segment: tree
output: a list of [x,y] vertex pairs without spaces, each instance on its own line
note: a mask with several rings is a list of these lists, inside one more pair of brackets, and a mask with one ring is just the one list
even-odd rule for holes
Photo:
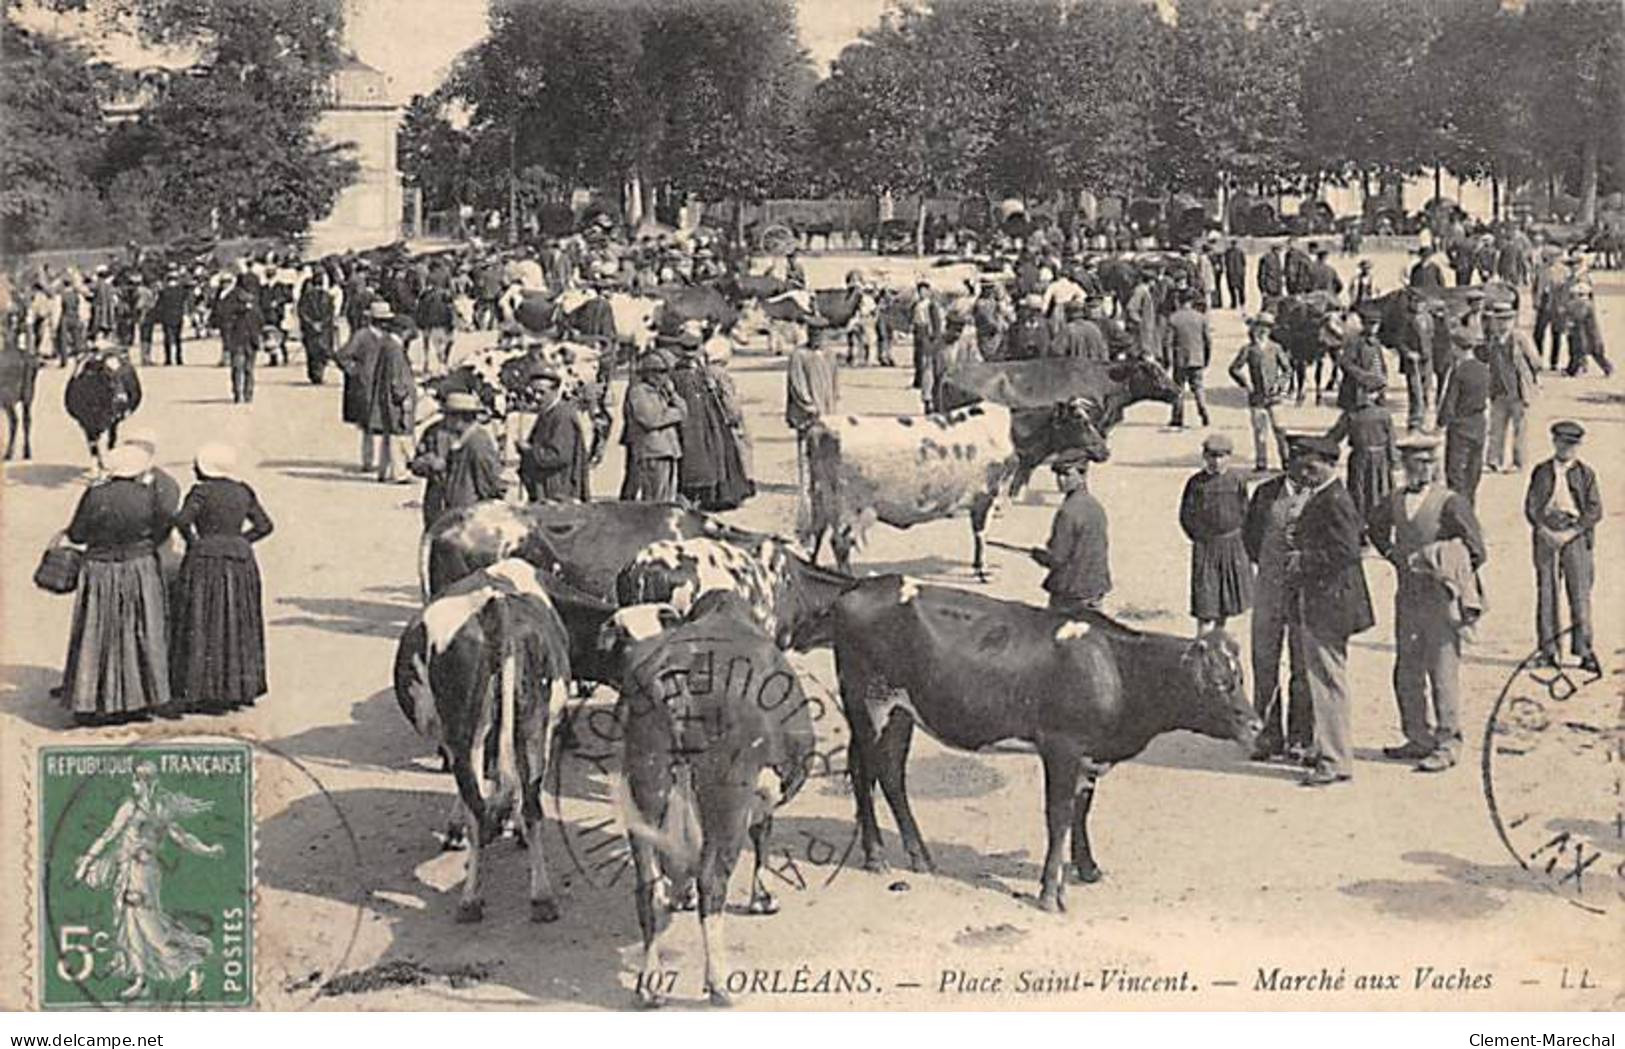
[[104,130],[98,103],[102,86],[91,70],[89,54],[70,42],[28,30],[15,22],[9,11],[0,19],[0,110],[5,116],[7,144],[0,152],[0,252],[22,252],[42,245],[47,228],[60,223],[67,205],[95,192],[87,174],[94,164]]

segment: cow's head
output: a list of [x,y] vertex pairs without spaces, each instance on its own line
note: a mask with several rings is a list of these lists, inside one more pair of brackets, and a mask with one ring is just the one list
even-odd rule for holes
[[1105,437],[1098,422],[1104,412],[1104,407],[1098,399],[1090,397],[1076,397],[1056,405],[1052,412],[1053,438],[1057,450],[1080,448],[1092,462],[1106,462],[1111,454]]
[[[1124,406],[1146,400],[1150,400],[1172,405],[1180,400],[1180,388],[1166,369],[1158,362],[1149,358],[1131,357],[1110,365],[1107,374],[1112,383],[1125,392],[1122,402]],[[1101,424],[1108,428],[1118,420],[1106,418],[1101,420]]]
[[597,652],[606,655],[617,654],[629,643],[651,640],[665,631],[681,624],[684,618],[675,607],[667,603],[646,603],[626,606],[611,614],[600,628],[596,643]]
[[1220,628],[1201,635],[1189,644],[1182,655],[1180,665],[1189,676],[1194,707],[1188,728],[1216,738],[1234,740],[1249,749],[1262,726],[1247,693],[1240,647],[1232,637]]

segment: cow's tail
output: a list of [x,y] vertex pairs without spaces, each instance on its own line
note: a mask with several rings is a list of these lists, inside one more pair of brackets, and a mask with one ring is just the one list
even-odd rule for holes
[[500,595],[495,598],[497,623],[500,636],[497,679],[498,701],[497,789],[492,808],[504,818],[521,794],[521,779],[517,755],[517,694],[520,684],[521,645],[515,634],[510,600]]
[[702,848],[702,835],[690,766],[681,763],[673,769],[674,781],[667,793],[665,814],[658,827],[647,821],[633,800],[623,775],[613,777],[612,790],[629,836],[653,847],[660,854],[662,868],[667,877],[678,880],[697,874]]
[[804,454],[806,465],[805,489],[798,495],[796,530],[797,539],[815,552],[825,530],[834,526],[835,508],[839,506],[840,488],[839,466],[840,454],[840,437],[823,426],[816,425],[797,439],[805,443]]

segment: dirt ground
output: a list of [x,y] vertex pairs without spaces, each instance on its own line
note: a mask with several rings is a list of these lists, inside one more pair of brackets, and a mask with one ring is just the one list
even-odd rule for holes
[[[1399,740],[1391,684],[1393,571],[1373,555],[1365,565],[1380,623],[1350,646],[1356,774],[1351,784],[1309,792],[1289,767],[1248,763],[1233,744],[1177,733],[1105,778],[1091,820],[1104,882],[1069,887],[1067,914],[1042,914],[1032,902],[1044,845],[1039,765],[1033,756],[950,753],[918,733],[908,777],[919,820],[940,868],[935,877],[906,871],[888,812],[881,810],[894,871],[878,875],[857,869],[850,793],[839,774],[815,779],[778,819],[780,915],[729,918],[723,935],[745,1008],[1386,1009],[1619,1008],[1622,997],[1620,838],[1587,887],[1601,914],[1559,897],[1513,860],[1492,823],[1478,759],[1491,706],[1533,644],[1533,570],[1521,503],[1528,476],[1486,475],[1478,503],[1492,553],[1484,574],[1491,608],[1463,665],[1468,761],[1435,777],[1380,758],[1380,747]],[[272,692],[251,711],[133,729],[77,730],[47,691],[59,679],[72,604],[31,587],[38,551],[67,520],[87,478],[85,448],[62,409],[63,372],[44,371],[38,395],[34,462],[6,464],[0,496],[0,777],[6,799],[0,829],[14,845],[0,860],[0,943],[36,942],[32,873],[38,860],[26,786],[35,746],[173,735],[239,736],[263,745],[257,764],[259,1006],[272,1009],[624,1008],[640,951],[628,871],[621,869],[605,778],[580,759],[565,758],[549,797],[548,863],[564,886],[562,921],[528,923],[523,851],[499,844],[489,870],[483,926],[453,923],[463,855],[439,852],[436,835],[453,789],[397,707],[388,683],[396,638],[417,607],[418,487],[384,487],[356,472],[356,435],[339,422],[339,383],[310,387],[300,366],[260,369],[254,406],[234,407],[215,343],[190,344],[185,369],[146,368],[140,423],[159,430],[159,461],[185,482],[194,448],[212,438],[235,443],[277,532],[257,548],[263,570]],[[1142,627],[1187,634],[1188,547],[1175,518],[1180,486],[1199,465],[1200,430],[1167,432],[1164,406],[1139,405],[1111,435],[1112,458],[1089,481],[1110,515],[1114,610]],[[1547,423],[1575,417],[1589,430],[1582,457],[1600,470],[1607,513],[1598,533],[1595,615],[1607,677],[1588,688],[1618,696],[1621,659],[1625,417],[1621,379],[1546,377],[1529,427],[1536,460],[1548,454]],[[789,531],[793,510],[794,450],[783,420],[783,362],[755,349],[735,358],[763,494],[728,518],[746,527]],[[969,526],[957,519],[901,531],[878,526],[858,568],[972,588]],[[1532,785],[1553,824],[1613,825],[1620,798],[1592,788],[1601,750],[1554,765]],[[1251,448],[1243,399],[1223,370],[1243,337],[1238,313],[1214,314],[1215,358],[1207,373],[1216,429]],[[842,372],[843,410],[917,412],[908,366]],[[989,527],[993,537],[1020,544],[1042,543],[1059,498],[1047,476]],[[682,914],[667,942],[679,1001],[701,999],[697,922]],[[990,550],[993,596],[1039,602],[1041,569],[1017,555]],[[1625,275],[1602,272],[1596,280],[1608,345],[1625,358]],[[853,264],[909,276],[914,259],[809,258],[814,284],[835,285]],[[1260,990],[1275,970],[1345,976],[1341,990]],[[834,664],[826,651],[803,660],[810,689],[833,698]],[[1331,407],[1286,410],[1289,427],[1329,428]],[[596,493],[612,494],[620,479],[618,447],[592,477]],[[822,744],[838,746],[845,730],[832,703],[817,726]],[[32,978],[0,982],[0,1004],[24,1005]],[[1405,258],[1377,257],[1379,287],[1394,287]],[[946,287],[965,271],[932,268],[931,279]],[[1398,976],[1386,990],[1358,977]],[[1404,412],[1398,374],[1389,403]],[[1246,619],[1230,628],[1246,644]]]

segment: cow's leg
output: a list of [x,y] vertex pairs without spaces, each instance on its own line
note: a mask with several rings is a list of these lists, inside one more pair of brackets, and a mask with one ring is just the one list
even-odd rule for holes
[[554,922],[560,917],[559,907],[546,865],[542,843],[543,831],[543,812],[541,802],[541,772],[532,772],[524,788],[522,807],[525,834],[530,866],[530,917],[533,922]]
[[830,531],[830,540],[832,551],[834,555],[837,569],[843,572],[850,572],[851,554],[855,544],[855,538],[850,528],[838,527]]
[[23,399],[20,406],[22,418],[23,436],[23,459],[28,460],[32,459],[31,444],[32,412],[32,380],[31,378],[28,396]]
[[899,833],[913,870],[918,873],[934,872],[935,868],[911,810],[906,791],[906,764],[913,728],[913,716],[903,711],[894,711],[882,731],[876,753],[878,779],[898,827]]
[[659,943],[661,935],[670,924],[670,912],[667,884],[658,867],[654,847],[636,835],[630,835],[629,840],[636,880],[636,905],[644,947],[643,965],[636,982],[635,997],[639,1005],[652,1008],[663,1004],[665,991],[660,970]]
[[754,854],[751,894],[748,910],[751,915],[769,915],[777,913],[780,909],[777,901],[768,889],[763,879],[763,871],[769,854],[773,819],[771,815],[767,815],[749,828]]
[[[1292,382],[1295,404],[1303,404],[1305,399],[1306,363],[1301,357],[1294,354],[1291,359],[1292,377]],[[1317,389],[1317,404],[1319,399]]]
[[876,779],[876,761],[874,754],[879,742],[868,709],[871,693],[881,687],[860,680],[850,695],[843,677],[842,682],[843,707],[848,713],[850,732],[848,760],[855,805],[855,815],[864,856],[864,869],[874,872],[886,871],[883,841],[874,813],[873,790]]
[[460,795],[453,794],[450,808],[446,818],[446,827],[442,841],[442,851],[460,851],[467,847],[467,837],[464,819],[464,808]]
[[16,412],[16,406],[8,404],[5,408],[8,427],[8,439],[4,459],[11,460],[13,455],[18,423]]
[[480,864],[482,849],[481,820],[479,814],[465,804],[464,811],[468,850],[465,880],[456,915],[457,923],[477,923],[483,920],[483,904],[479,890]]
[[1080,883],[1091,884],[1101,881],[1103,874],[1092,854],[1091,845],[1088,837],[1087,822],[1098,779],[1096,775],[1085,773],[1082,777],[1074,801],[1075,813],[1071,849],[1076,878]]
[[[726,971],[722,930],[728,882],[742,845],[742,836],[737,829],[723,834],[708,833],[702,845],[699,880],[699,916],[704,962],[704,987],[711,1005],[721,1007],[733,1005],[720,974]],[[749,804],[742,795],[736,798],[737,805]]]
[[984,535],[987,523],[994,501],[994,495],[987,493],[981,493],[971,507],[970,517],[973,543],[973,571],[977,580],[985,583],[989,579],[985,566],[985,544]]
[[1045,775],[1045,794],[1048,843],[1038,904],[1044,910],[1052,913],[1065,910],[1062,870],[1068,835],[1073,821],[1074,801],[1078,786],[1079,762],[1073,755],[1047,751],[1042,756]]

